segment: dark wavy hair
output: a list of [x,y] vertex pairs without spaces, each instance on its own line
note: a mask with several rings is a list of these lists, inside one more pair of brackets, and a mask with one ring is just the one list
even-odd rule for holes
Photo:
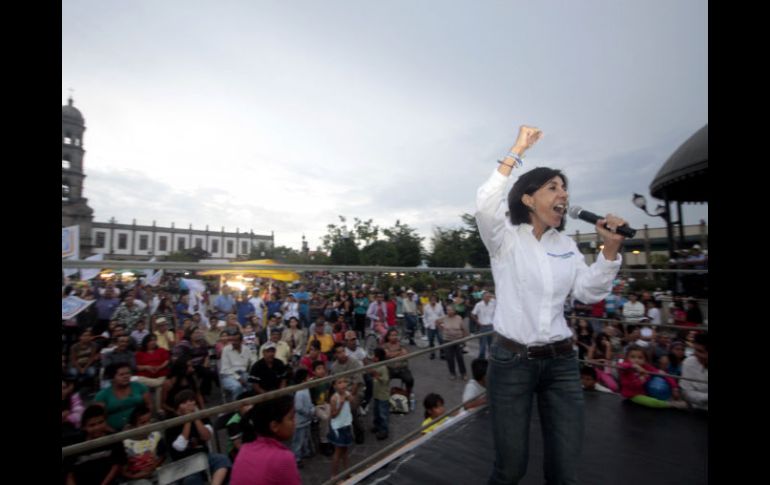
[[[543,167],[538,167],[520,176],[513,186],[508,195],[508,214],[513,225],[519,225],[524,223],[531,224],[530,217],[531,209],[522,202],[523,195],[532,195],[550,180],[555,177],[559,177],[563,180],[566,191],[568,183],[566,176],[560,170]],[[562,217],[562,221],[556,229],[563,232],[566,221],[566,217]]]

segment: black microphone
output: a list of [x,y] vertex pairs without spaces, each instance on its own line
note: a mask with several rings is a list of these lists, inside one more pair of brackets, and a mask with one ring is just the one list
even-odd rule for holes
[[[603,219],[603,217],[582,209],[580,206],[571,206],[568,212],[573,219],[580,219],[595,225],[599,219]],[[633,238],[637,231],[626,224],[623,225],[616,228],[616,233],[620,234],[627,238]],[[604,227],[609,230],[609,229],[606,223]]]

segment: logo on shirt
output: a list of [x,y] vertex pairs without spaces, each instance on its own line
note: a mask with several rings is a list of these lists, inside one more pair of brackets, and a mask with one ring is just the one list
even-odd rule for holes
[[558,258],[565,259],[573,256],[574,254],[574,252],[573,251],[569,251],[569,252],[561,254],[555,254],[548,252],[547,254],[550,256]]

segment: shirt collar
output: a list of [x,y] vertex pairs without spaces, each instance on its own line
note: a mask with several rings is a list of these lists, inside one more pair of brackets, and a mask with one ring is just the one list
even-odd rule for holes
[[[528,223],[523,223],[518,226],[518,230],[522,232],[530,234],[534,237],[534,226]],[[546,236],[551,237],[547,235],[554,233],[559,233],[554,227],[550,227],[545,230],[541,239]]]

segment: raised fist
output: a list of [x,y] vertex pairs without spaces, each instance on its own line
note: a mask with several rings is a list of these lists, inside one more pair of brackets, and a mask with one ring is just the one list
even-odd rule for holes
[[542,136],[542,131],[537,128],[524,125],[519,128],[519,133],[515,145],[515,147],[521,155],[538,141]]

